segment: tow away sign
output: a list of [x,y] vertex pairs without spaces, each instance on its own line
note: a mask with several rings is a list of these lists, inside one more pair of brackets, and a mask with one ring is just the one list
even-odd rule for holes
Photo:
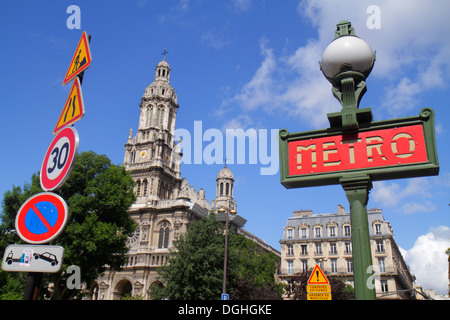
[[2,262],[2,268],[4,271],[27,272],[43,272],[54,273],[60,270],[63,262],[64,248],[60,246],[36,245],[24,244],[26,245],[18,244],[14,244],[8,246],[5,250]]

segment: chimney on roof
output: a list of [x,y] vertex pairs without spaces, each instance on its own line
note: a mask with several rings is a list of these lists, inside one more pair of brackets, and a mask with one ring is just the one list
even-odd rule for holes
[[340,204],[338,204],[338,214],[345,214],[345,208]]

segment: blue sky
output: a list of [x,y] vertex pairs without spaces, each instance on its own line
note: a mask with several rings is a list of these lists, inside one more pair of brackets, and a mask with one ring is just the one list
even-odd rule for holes
[[[82,30],[91,35],[92,66],[86,71],[82,87],[86,113],[84,118],[75,125],[80,135],[80,151],[92,150],[106,155],[116,164],[122,164],[129,129],[137,130],[140,100],[146,87],[153,81],[155,65],[162,59],[161,53],[167,48],[166,60],[172,68],[171,83],[177,93],[179,106],[176,125],[193,133],[194,121],[202,121],[203,130],[235,128],[265,130],[287,128],[291,133],[328,127],[326,113],[340,110],[340,103],[332,97],[330,85],[321,73],[318,63],[326,47],[333,40],[335,25],[341,20],[350,20],[361,37],[376,51],[377,59],[360,106],[372,108],[375,120],[418,115],[422,107],[432,107],[436,113],[436,132],[440,171],[440,176],[376,182],[371,192],[368,208],[382,208],[385,219],[390,221],[396,240],[413,272],[425,287],[445,292],[447,286],[445,249],[450,247],[450,206],[449,130],[446,122],[449,117],[450,43],[449,3],[439,1],[392,1],[333,1],[186,0],[182,1],[137,0],[131,1],[30,1],[0,2],[0,27],[2,68],[0,110],[0,141],[3,153],[1,158],[0,197],[14,185],[23,185],[40,167],[46,151],[53,137],[52,132],[71,87],[61,85]],[[246,228],[279,250],[284,226],[294,210],[311,209],[316,213],[336,213],[338,203],[349,209],[342,186],[333,186],[286,190],[279,182],[279,175],[260,175],[261,162],[238,164],[236,158],[227,160],[235,178],[235,197],[240,215],[247,219]],[[196,190],[203,188],[209,201],[215,196],[215,179],[223,164],[203,164],[182,164],[182,174]],[[68,29],[66,8],[73,3],[81,8],[81,29]],[[372,19],[371,4],[379,7],[379,28],[368,28],[367,21]]]

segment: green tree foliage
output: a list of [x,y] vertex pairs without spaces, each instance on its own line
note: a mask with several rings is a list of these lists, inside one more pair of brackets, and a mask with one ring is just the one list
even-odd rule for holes
[[[130,217],[127,211],[136,198],[133,192],[134,181],[123,167],[111,164],[108,157],[91,152],[82,152],[77,158],[69,178],[57,192],[67,203],[69,207],[69,221],[63,233],[49,244],[62,246],[65,250],[63,267],[61,272],[54,274],[45,274],[43,280],[45,290],[48,283],[54,283],[53,289],[47,293],[50,298],[57,299],[69,299],[79,292],[75,290],[68,290],[65,283],[69,275],[64,272],[70,264],[80,266],[82,282],[89,284],[105,271],[105,264],[118,271],[126,262],[126,255],[127,251],[126,242],[127,238],[135,230],[135,223]],[[31,184],[25,184],[23,188],[14,186],[11,191],[5,192],[2,207],[0,231],[2,235],[0,246],[3,252],[7,244],[23,243],[14,231],[14,223],[17,212],[21,205],[31,196],[42,191],[40,187],[39,174],[33,174]],[[0,281],[11,276],[6,277],[0,277]],[[23,293],[23,286],[19,289]],[[4,284],[0,282],[0,288]]]
[[224,253],[224,243],[223,228],[215,219],[212,214],[200,220],[191,222],[187,232],[181,235],[178,240],[174,242],[176,250],[170,254],[167,265],[159,269],[159,274],[165,286],[153,286],[151,292],[152,299],[186,300],[204,300],[217,299],[220,295],[222,286]]
[[[165,285],[156,285],[151,287],[150,292],[152,299],[189,300],[215,300],[220,299],[223,282],[224,252],[224,224],[216,220],[214,214],[209,215],[197,221],[191,222],[187,232],[181,236],[175,243],[176,250],[171,253],[167,264],[159,269],[160,280]],[[227,289],[232,299],[280,299],[280,288],[274,284],[274,276],[278,261],[277,255],[264,253],[253,241],[247,239],[243,236],[230,231],[227,259]]]
[[283,289],[282,284],[275,284],[274,276],[276,272],[279,262],[279,257],[273,253],[265,251],[253,241],[240,234],[233,233],[230,237],[230,248],[235,252],[237,261],[235,264],[235,275],[232,279],[230,294],[233,300],[273,300],[280,299]]

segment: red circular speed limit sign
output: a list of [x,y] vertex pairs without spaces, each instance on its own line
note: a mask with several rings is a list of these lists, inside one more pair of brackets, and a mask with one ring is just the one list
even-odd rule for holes
[[57,237],[64,229],[68,220],[68,208],[66,202],[58,195],[48,192],[44,192],[30,197],[20,208],[16,216],[15,225],[16,231],[21,238],[25,241],[32,244],[40,244],[48,242]]
[[65,182],[69,175],[75,161],[78,152],[79,140],[78,132],[74,127],[68,126],[59,131],[52,141],[47,151],[41,168],[40,177],[40,183],[43,190],[50,191],[57,189]]

